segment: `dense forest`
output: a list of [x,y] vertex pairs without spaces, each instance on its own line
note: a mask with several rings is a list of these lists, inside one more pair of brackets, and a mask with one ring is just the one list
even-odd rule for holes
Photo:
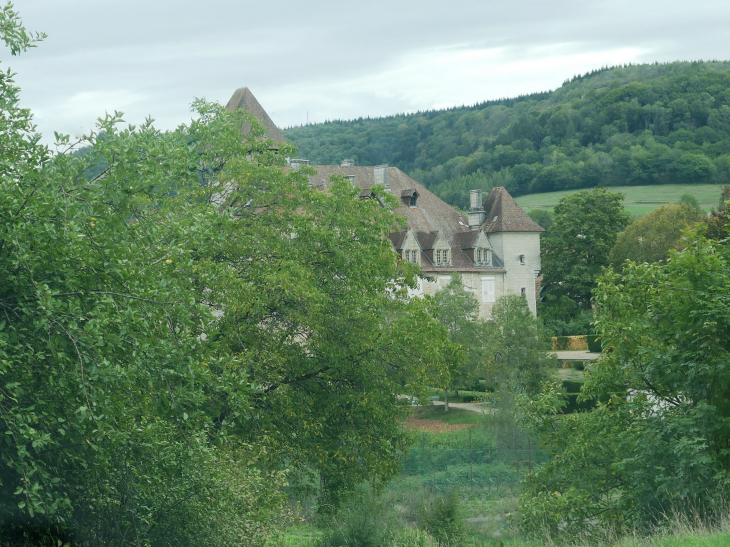
[[383,118],[328,122],[285,129],[284,134],[312,164],[335,164],[348,157],[363,165],[387,164],[399,167],[454,206],[468,207],[468,189],[481,187],[486,191],[497,185],[504,186],[514,195],[601,186],[679,183],[730,183],[730,61],[633,65],[600,69],[572,79],[556,90],[444,110],[398,115]]

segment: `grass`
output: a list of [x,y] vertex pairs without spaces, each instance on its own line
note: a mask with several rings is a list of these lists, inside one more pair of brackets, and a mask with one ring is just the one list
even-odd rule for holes
[[444,411],[444,406],[434,406],[415,407],[413,416],[417,419],[437,420],[447,424],[477,424],[480,420],[480,414],[478,413],[462,409],[452,408],[447,412]]
[[[627,186],[607,187],[612,192],[620,191],[625,195],[624,206],[628,212],[635,216],[639,216],[647,213],[666,203],[677,203],[683,194],[688,193],[694,196],[698,201],[701,207],[706,211],[718,206],[722,185],[710,184],[679,184],[675,185]],[[579,190],[553,192],[527,195],[516,198],[517,203],[527,211],[538,209],[553,209],[560,199]]]
[[313,524],[306,523],[293,526],[287,529],[282,536],[282,544],[287,547],[310,547],[315,544],[318,539],[322,536],[322,532],[316,528]]
[[[725,547],[730,545],[730,533],[724,532],[707,533],[703,532],[689,532],[689,533],[651,538],[624,538],[599,544],[593,543],[578,543],[575,547],[703,547]],[[561,542],[553,543],[546,543],[515,538],[516,539],[506,539],[500,543],[494,540],[490,543],[486,543],[483,545],[501,545],[505,547],[559,547],[566,544]],[[470,545],[466,543],[465,547]]]
[[562,381],[567,380],[576,381],[580,381],[584,380],[584,371],[576,370],[572,368],[562,368],[557,370],[558,377]]

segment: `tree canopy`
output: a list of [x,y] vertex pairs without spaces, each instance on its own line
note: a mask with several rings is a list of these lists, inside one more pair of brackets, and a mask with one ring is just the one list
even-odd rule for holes
[[628,259],[638,263],[645,262],[654,262],[666,260],[670,249],[677,249],[681,244],[682,231],[699,221],[701,217],[693,206],[685,204],[666,204],[645,215],[640,219],[632,223],[618,234],[616,242],[609,255],[609,263],[616,269],[620,269],[624,261]]
[[538,313],[553,323],[557,321],[569,322],[582,310],[590,310],[591,292],[595,285],[595,278],[608,263],[609,254],[616,241],[617,235],[628,223],[629,217],[621,202],[623,195],[619,193],[611,193],[601,187],[590,190],[585,190],[563,197],[555,208],[553,224],[542,241],[542,269],[545,300],[540,306]]
[[540,320],[533,315],[524,297],[515,295],[501,297],[494,306],[484,342],[486,356],[484,363],[488,375],[496,375],[512,394],[528,394],[533,395],[539,392],[542,384],[549,379],[557,364],[556,356],[547,352],[551,347],[549,334]]

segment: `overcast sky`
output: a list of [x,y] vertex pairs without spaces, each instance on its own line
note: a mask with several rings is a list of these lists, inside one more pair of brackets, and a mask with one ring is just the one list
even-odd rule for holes
[[77,136],[89,130],[105,111],[122,110],[131,124],[151,115],[162,130],[190,121],[189,103],[197,96],[225,104],[237,87],[248,86],[279,127],[336,119],[370,117],[458,105],[556,88],[567,78],[605,65],[673,60],[730,59],[730,0],[449,0],[293,1],[201,0],[15,0],[15,5],[28,29],[46,32],[49,37],[36,48],[13,59],[5,49],[0,51],[0,69],[12,68],[22,89],[23,105],[34,110],[39,128],[48,138],[55,130]]

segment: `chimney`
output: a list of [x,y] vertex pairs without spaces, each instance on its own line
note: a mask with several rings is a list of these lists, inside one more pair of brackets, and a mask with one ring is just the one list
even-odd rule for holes
[[468,221],[469,225],[472,230],[476,229],[486,220],[486,213],[482,205],[482,189],[476,189],[474,190],[470,190],[470,206],[468,216]]
[[374,181],[377,186],[379,184],[384,186],[387,190],[391,190],[388,181],[388,164],[383,165],[375,166],[374,171]]
[[292,158],[288,160],[288,162],[292,169],[299,170],[302,165],[309,165],[309,160],[302,158]]

